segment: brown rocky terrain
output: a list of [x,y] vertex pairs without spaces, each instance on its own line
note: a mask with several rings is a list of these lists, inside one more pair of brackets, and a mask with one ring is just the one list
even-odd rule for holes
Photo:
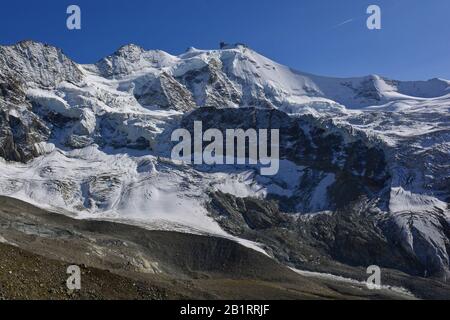
[[[15,199],[0,197],[0,298],[5,299],[351,299],[412,299],[412,296],[386,289],[369,291],[364,285],[352,284],[325,278],[301,276],[266,256],[227,239],[206,236],[164,231],[150,231],[135,226],[104,221],[78,220],[63,215],[45,211]],[[71,291],[66,288],[67,267],[73,264],[80,265],[82,286],[81,291]]]

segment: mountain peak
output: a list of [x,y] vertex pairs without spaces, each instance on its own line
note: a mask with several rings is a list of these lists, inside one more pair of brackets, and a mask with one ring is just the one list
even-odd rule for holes
[[231,44],[224,42],[220,42],[219,46],[221,50],[232,49],[245,48],[249,48],[246,44],[242,43],[237,43]]
[[61,49],[48,44],[31,40],[25,40],[12,45],[4,46],[0,46],[0,55],[6,57],[0,60],[0,73],[24,82],[25,83],[32,83],[38,86],[46,87],[50,87],[54,86],[62,81],[69,81],[75,83],[81,81],[82,74],[76,63],[75,63],[63,53]]
[[61,52],[63,51],[59,48],[53,45],[46,43],[37,41],[30,39],[26,39],[16,43],[8,45],[0,45],[0,48],[10,49],[18,51],[30,50],[30,53],[43,52],[44,50],[48,51]]
[[123,56],[133,56],[143,54],[141,53],[145,52],[145,49],[138,45],[131,43],[129,44],[127,44],[120,47],[115,51],[114,55]]

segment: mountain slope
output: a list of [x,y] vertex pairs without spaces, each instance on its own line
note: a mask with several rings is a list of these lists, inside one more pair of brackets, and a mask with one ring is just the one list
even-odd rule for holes
[[[2,258],[0,265],[0,298],[37,299],[206,299],[350,299],[415,299],[413,295],[402,289],[385,286],[379,291],[368,290],[364,283],[350,283],[334,279],[323,279],[312,276],[302,276],[259,253],[222,238],[195,235],[165,231],[149,231],[138,227],[99,220],[78,220],[42,210],[15,199],[0,197],[0,251]],[[80,291],[69,291],[65,286],[67,266],[78,264],[82,270]]]

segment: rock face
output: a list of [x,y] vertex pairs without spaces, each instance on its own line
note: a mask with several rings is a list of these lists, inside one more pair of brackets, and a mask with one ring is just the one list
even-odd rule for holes
[[51,46],[31,41],[24,41],[12,46],[4,46],[0,47],[0,70],[2,70],[2,75],[23,83],[32,83],[38,86],[49,88],[54,87],[61,82],[66,81],[74,83],[79,83],[82,78],[82,73],[77,64],[72,61],[63,54],[61,50]]
[[146,106],[159,106],[160,108],[173,109],[180,111],[188,111],[195,108],[195,103],[190,92],[182,85],[171,76],[163,72],[161,75],[153,80],[146,83],[143,86],[135,96],[139,103]]
[[222,108],[235,106],[240,104],[241,100],[241,94],[234,84],[222,70],[223,66],[222,61],[216,58],[212,58],[203,63],[206,64],[199,69],[189,70],[176,78],[187,87],[191,92],[196,93],[196,104],[200,106]]
[[50,129],[31,110],[31,104],[26,98],[26,90],[31,87],[53,88],[63,81],[78,83],[82,80],[82,73],[78,66],[68,58],[57,48],[31,41],[25,41],[12,46],[0,47],[0,123],[1,127],[0,140],[0,155],[7,160],[25,162],[39,155],[39,147],[35,145],[48,140]]
[[21,115],[12,112],[12,114],[2,110],[0,113],[0,156],[6,160],[13,161],[25,162],[39,155],[38,144],[48,138],[49,130],[41,120],[33,115],[25,112]]
[[[191,113],[183,119],[181,126],[190,130],[193,137],[193,121],[202,121],[203,130],[214,128],[221,130],[224,137],[226,129],[233,128],[246,130],[251,128],[262,129],[267,128],[279,130],[280,142],[280,161],[286,160],[302,169],[302,175],[291,185],[293,192],[289,196],[273,193],[268,197],[279,200],[282,210],[286,212],[301,212],[305,213],[326,210],[332,210],[346,206],[364,196],[369,199],[379,199],[383,193],[390,178],[382,150],[365,144],[364,140],[345,141],[345,136],[337,132],[331,133],[326,130],[325,125],[315,121],[311,116],[290,117],[283,112],[274,109],[268,110],[251,108],[229,109],[201,108]],[[313,190],[318,192],[314,194]]]
[[332,213],[301,217],[297,219],[286,213],[279,210],[278,202],[248,198],[237,198],[231,195],[218,192],[213,194],[210,206],[211,213],[216,216],[223,228],[233,234],[266,244],[271,252],[280,262],[300,268],[326,272],[331,272],[338,268],[338,263],[354,266],[361,266],[375,264],[383,267],[397,269],[412,274],[422,276],[429,266],[425,266],[412,254],[386,236],[393,231],[385,228],[389,221],[384,221],[385,217],[380,217],[373,208],[358,208],[363,202],[356,203],[334,211]]
[[50,132],[45,124],[31,110],[31,105],[25,100],[24,83],[14,78],[7,74],[2,74],[0,77],[0,156],[7,160],[25,162],[39,155],[36,144],[47,140]]
[[[178,56],[129,44],[93,65],[78,65],[56,48],[27,40],[12,46],[0,47],[0,158],[0,195],[8,195],[87,217],[118,219],[159,228],[212,234],[231,238],[257,250],[262,250],[251,241],[258,242],[279,261],[294,267],[326,272],[339,270],[342,265],[365,267],[370,264],[398,269],[414,275],[445,276],[449,273],[450,232],[449,198],[450,82],[442,79],[402,82],[375,76],[341,79],[316,76],[292,70],[260,55],[244,45],[225,45],[219,50],[199,50],[192,48]],[[172,145],[171,134],[177,127],[192,130],[193,121],[202,121],[203,129],[280,129],[280,170],[275,176],[261,176],[254,165],[216,166],[182,164],[169,159]]]
[[[390,196],[387,191],[391,180],[383,150],[372,146],[367,141],[361,140],[347,141],[341,132],[327,132],[325,123],[319,123],[309,116],[291,117],[277,110],[247,109],[218,110],[211,108],[202,108],[191,113],[183,119],[182,126],[192,131],[194,121],[202,121],[203,129],[216,128],[223,131],[224,136],[226,128],[239,128],[245,130],[252,128],[271,128],[280,130],[280,154],[287,160],[304,169],[302,175],[290,185],[293,189],[289,195],[272,193],[264,200],[245,197],[241,198],[218,191],[211,195],[210,210],[224,229],[235,235],[255,241],[267,244],[278,259],[286,263],[305,268],[308,264],[323,260],[339,261],[351,265],[370,265],[370,262],[381,266],[398,269],[421,276],[426,272],[440,273],[440,260],[428,256],[416,257],[414,253],[404,247],[398,245],[400,238],[394,236],[403,233],[400,228],[393,230],[395,223],[379,210],[386,207]],[[295,219],[292,213],[310,213],[327,210],[331,213]],[[437,223],[444,232],[448,232],[448,225],[444,219]],[[317,195],[321,189],[324,190],[319,200]],[[324,181],[330,181],[324,187]]]

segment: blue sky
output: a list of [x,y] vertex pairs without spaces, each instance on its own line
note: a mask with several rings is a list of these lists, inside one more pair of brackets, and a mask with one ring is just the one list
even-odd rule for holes
[[[220,41],[245,43],[262,54],[298,70],[330,76],[357,76],[375,73],[397,79],[426,79],[436,77],[450,78],[450,0],[369,0],[221,0],[158,0],[129,0],[123,1],[107,0],[56,0],[26,1],[16,0],[3,3],[0,10],[0,44],[11,44],[24,39],[31,39],[56,45],[77,62],[91,63],[113,52],[122,44],[135,43],[147,49],[161,49],[173,54],[179,54],[191,46],[204,49],[217,48]],[[66,7],[71,4],[80,5],[82,13],[82,30],[70,31],[66,28]],[[366,8],[371,4],[380,5],[382,12],[382,30],[369,31],[366,27]]]

